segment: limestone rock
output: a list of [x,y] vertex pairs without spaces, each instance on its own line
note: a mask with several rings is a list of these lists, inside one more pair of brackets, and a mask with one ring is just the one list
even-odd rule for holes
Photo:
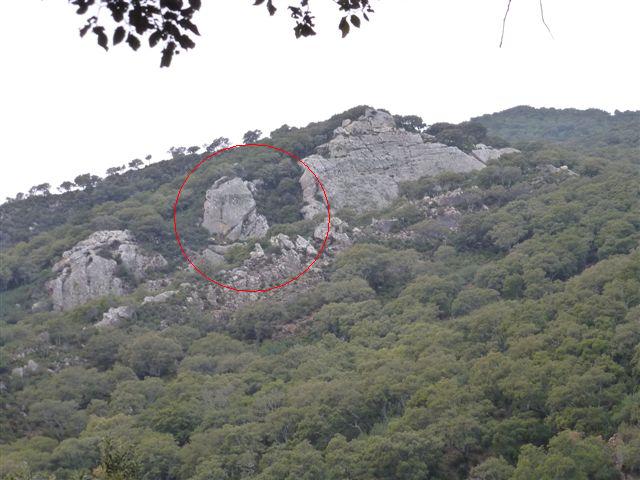
[[124,319],[130,319],[134,312],[133,308],[128,306],[121,306],[119,307],[111,308],[106,312],[103,315],[102,319],[93,325],[97,328],[112,327],[117,325]]
[[159,254],[146,254],[135,242],[130,232],[125,230],[115,230],[113,231],[97,231],[64,253],[61,260],[54,265],[52,269],[59,276],[47,283],[55,310],[68,310],[95,298],[107,295],[121,295],[127,292],[128,288],[126,281],[117,275],[119,264],[136,279],[142,279],[148,271],[165,266],[167,261]]
[[512,148],[502,148],[498,149],[482,144],[477,144],[471,153],[476,158],[485,164],[491,160],[495,160],[499,158],[503,155],[513,153],[518,153],[519,150]]
[[[419,133],[411,133],[396,127],[393,117],[387,112],[368,109],[360,119],[345,124],[334,131],[334,138],[327,143],[318,147],[317,152],[304,160],[322,181],[332,207],[336,209],[347,208],[363,211],[385,207],[398,196],[398,183],[444,172],[464,172],[484,168],[482,162],[456,148],[437,143],[426,142]],[[302,210],[305,218],[310,218],[326,210],[319,187],[313,175],[305,169],[300,179],[305,205]]]
[[374,229],[382,233],[390,233],[393,229],[399,222],[398,218],[386,219],[380,219],[372,218],[371,225]]
[[252,259],[256,259],[264,257],[265,255],[264,251],[262,247],[259,243],[255,243],[254,248],[254,249],[250,254],[250,258]]
[[309,241],[303,237],[299,235],[297,235],[295,244],[298,251],[305,252],[306,255],[313,256],[317,255],[317,251],[313,245]]
[[290,250],[295,248],[295,246],[288,236],[282,233],[280,233],[270,239],[271,244],[279,247],[282,249],[288,249]]
[[40,368],[39,364],[33,360],[29,359],[26,365],[12,369],[12,376],[24,377],[25,374],[34,373]]
[[[349,245],[351,241],[346,231],[348,224],[337,217],[333,216],[331,218],[331,227],[329,233],[329,243],[337,243],[345,245]],[[314,233],[314,238],[320,241],[324,241],[327,230],[326,218],[322,223],[315,228]]]
[[558,167],[554,167],[556,166],[549,164],[540,167],[541,169],[554,174],[563,174],[569,176],[579,176],[579,174],[569,168],[569,167],[565,165]]
[[[281,233],[270,238],[270,243],[279,249],[278,253],[266,255],[260,245],[256,245],[248,260],[246,260],[242,266],[226,272],[225,283],[241,289],[260,289],[281,283],[300,273],[311,261],[318,252],[309,240],[298,235],[294,242],[288,235]],[[218,293],[214,301],[224,299],[226,304],[229,299],[228,291]],[[209,302],[212,303],[213,297],[208,296]],[[238,295],[232,293],[231,298]]]
[[43,312],[48,310],[50,306],[48,301],[42,300],[34,303],[31,308],[32,313],[38,313]]
[[213,244],[215,245],[210,245],[209,249],[214,252],[223,256],[234,246],[232,245],[221,245]]
[[173,290],[169,290],[154,296],[150,296],[144,297],[142,304],[153,303],[162,303],[167,301],[176,294],[179,292]]
[[202,254],[202,259],[212,267],[216,267],[225,263],[224,255],[216,252],[211,249],[205,249]]
[[231,179],[222,176],[206,193],[206,199],[204,203],[204,214],[202,226],[212,234],[217,235],[226,240],[233,241],[264,237],[269,227],[265,217],[257,213],[253,192],[255,188],[254,184],[236,177]]

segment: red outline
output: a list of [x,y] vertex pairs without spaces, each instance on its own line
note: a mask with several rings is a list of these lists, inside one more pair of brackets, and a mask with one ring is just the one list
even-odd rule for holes
[[[263,293],[284,287],[295,281],[307,272],[316,262],[322,254],[324,250],[329,237],[331,220],[331,215],[330,206],[326,191],[321,181],[314,171],[303,161],[295,155],[283,149],[266,144],[240,144],[221,149],[206,157],[195,166],[188,174],[180,187],[173,206],[174,228],[175,236],[178,244],[183,255],[189,263],[198,273],[209,281],[221,287],[238,292],[242,292]],[[242,147],[265,147],[285,154],[294,159],[304,166],[315,178],[322,191],[327,208],[327,231],[322,244],[317,254],[313,260],[304,270],[294,277],[281,284],[264,289],[239,289],[232,286],[221,283],[211,278],[199,269],[192,261],[183,248],[177,226],[177,207],[180,196],[184,187],[192,174],[206,161],[215,156],[227,151]]]

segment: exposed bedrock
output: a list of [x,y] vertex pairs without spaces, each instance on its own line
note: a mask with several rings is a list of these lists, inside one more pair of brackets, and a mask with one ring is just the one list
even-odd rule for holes
[[[457,148],[430,141],[428,136],[410,132],[397,128],[393,116],[384,111],[369,109],[356,121],[347,120],[334,131],[334,137],[328,142],[318,147],[317,153],[303,159],[318,176],[326,189],[331,207],[335,209],[347,208],[363,211],[385,207],[398,196],[398,182],[414,180],[427,175],[436,175],[443,172],[466,172],[483,168],[485,164],[480,159],[494,159],[505,153],[512,153],[513,149],[496,150],[485,146],[478,146],[477,155],[470,155]],[[300,179],[305,205],[302,210],[306,219],[326,211],[322,194],[313,175],[305,169]]]
[[68,310],[93,299],[108,295],[121,295],[127,293],[129,286],[125,277],[130,277],[136,280],[144,278],[147,272],[165,266],[167,262],[161,255],[144,253],[128,230],[114,230],[112,231],[97,231],[62,254],[62,259],[55,264],[52,269],[58,276],[46,284],[55,310]]
[[202,226],[213,235],[230,242],[252,238],[259,238],[264,237],[269,227],[266,218],[257,212],[253,194],[255,187],[253,183],[237,177],[230,179],[226,177],[222,177],[214,183],[212,187],[206,192],[206,198],[204,204],[204,214]]

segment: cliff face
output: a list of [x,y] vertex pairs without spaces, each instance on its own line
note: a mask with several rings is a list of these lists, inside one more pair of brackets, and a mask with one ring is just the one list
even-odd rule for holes
[[[345,208],[363,211],[384,207],[398,196],[398,183],[444,172],[464,172],[484,168],[483,162],[457,148],[427,141],[418,133],[413,133],[397,128],[393,117],[387,112],[370,109],[356,121],[345,121],[342,126],[335,130],[333,139],[317,148],[318,153],[303,159],[321,179],[327,192],[331,206],[336,209]],[[307,219],[326,210],[316,180],[306,169],[300,179],[306,205],[302,212]]]
[[112,231],[97,231],[71,249],[63,253],[62,259],[53,266],[53,272],[58,273],[58,277],[48,282],[47,286],[49,290],[54,309],[59,310],[68,310],[93,299],[108,295],[121,295],[126,293],[128,285],[124,279],[117,275],[120,264],[128,274],[138,280],[143,278],[147,271],[163,267],[168,262],[159,254],[145,254],[135,242],[133,236],[126,230],[114,230]]
[[265,217],[257,213],[253,192],[255,188],[254,184],[236,177],[231,179],[224,177],[218,180],[206,193],[206,198],[204,202],[204,215],[202,226],[212,234],[217,235],[222,239],[230,241],[244,240],[250,238],[260,238],[265,235],[269,227]]

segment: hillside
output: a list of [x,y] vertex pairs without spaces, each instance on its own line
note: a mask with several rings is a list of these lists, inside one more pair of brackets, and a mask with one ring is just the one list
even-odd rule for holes
[[610,156],[617,148],[626,149],[637,147],[640,137],[640,113],[632,111],[609,113],[601,110],[593,109],[586,110],[545,108],[537,109],[526,106],[519,106],[500,112],[477,117],[471,120],[481,123],[492,133],[513,143],[539,141],[570,144],[575,148],[586,151],[607,147]]
[[640,165],[639,113],[515,108],[455,125],[440,123],[427,127],[420,119],[361,106],[299,129],[284,125],[261,140],[299,155],[320,176],[332,206],[331,230],[322,254],[327,218],[321,192],[307,171],[286,155],[258,149],[234,149],[204,164],[187,184],[177,205],[178,227],[188,255],[208,274],[239,289],[266,289],[291,279],[317,256],[316,264],[293,284],[267,293],[238,293],[209,283],[188,266],[173,236],[173,204],[185,176],[205,154],[175,148],[173,159],[117,173],[59,195],[34,195],[0,205],[1,384],[0,479],[267,480],[472,479],[476,480],[593,479],[640,479]]

